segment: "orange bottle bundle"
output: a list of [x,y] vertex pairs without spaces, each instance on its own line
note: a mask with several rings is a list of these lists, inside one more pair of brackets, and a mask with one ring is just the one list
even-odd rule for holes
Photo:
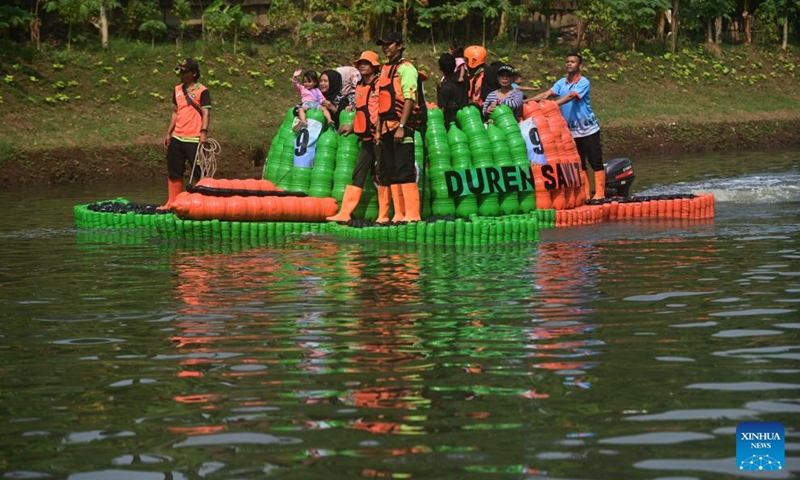
[[542,165],[534,165],[532,168],[534,179],[534,185],[536,200],[536,205],[537,209],[549,209],[553,208],[551,196],[549,191],[545,187],[541,169],[542,169]]
[[176,198],[174,212],[181,219],[201,220],[246,221],[303,222],[324,222],[326,217],[334,215],[338,209],[336,201],[332,198],[301,197],[253,196],[244,197],[240,196],[224,197],[209,196],[196,193],[183,192]]
[[665,218],[675,218],[675,201],[673,200],[665,200]]
[[[572,138],[565,120],[563,117],[559,108],[554,102],[544,102],[543,109],[549,125],[549,128],[558,152],[558,161],[566,168],[568,164],[580,161],[577,153],[577,149]],[[574,208],[582,204],[580,200],[581,195],[579,186],[569,187],[570,188],[559,189],[565,200],[565,208]]]
[[617,220],[619,215],[619,202],[615,201],[612,201],[609,205],[609,217],[608,215],[609,220]]
[[685,198],[684,199],[680,199],[681,205],[681,218],[687,219],[691,217],[691,199]]
[[611,218],[611,203],[604,203],[601,208],[602,208],[602,220],[610,220]]
[[651,215],[650,211],[651,209],[651,203],[650,201],[646,201],[641,203],[641,216],[644,217],[650,217]]
[[205,178],[197,182],[196,186],[213,189],[226,190],[261,191],[281,191],[283,190],[267,180],[261,179],[223,179]]

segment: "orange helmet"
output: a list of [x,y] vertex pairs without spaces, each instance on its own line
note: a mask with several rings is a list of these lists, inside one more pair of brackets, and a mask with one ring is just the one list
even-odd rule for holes
[[487,53],[486,49],[480,46],[473,45],[468,47],[464,50],[464,58],[465,58],[469,68],[475,68],[485,63]]

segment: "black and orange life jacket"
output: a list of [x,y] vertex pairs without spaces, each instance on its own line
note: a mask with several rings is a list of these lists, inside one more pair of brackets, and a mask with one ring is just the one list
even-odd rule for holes
[[359,136],[363,140],[367,140],[372,139],[375,132],[375,124],[372,120],[373,116],[369,110],[371,98],[379,94],[375,91],[380,77],[376,75],[369,84],[364,84],[364,81],[358,83],[355,90],[355,115],[353,123],[353,132]]
[[[402,58],[393,63],[383,65],[380,75],[378,84],[379,92],[379,117],[381,121],[392,120],[399,120],[402,116],[404,101],[403,96],[397,94],[402,91],[400,78],[398,71],[399,67],[404,64],[413,65],[410,62]],[[427,118],[427,109],[425,103],[422,85],[423,78],[418,76],[415,104],[408,122],[407,127],[416,129],[420,128]]]

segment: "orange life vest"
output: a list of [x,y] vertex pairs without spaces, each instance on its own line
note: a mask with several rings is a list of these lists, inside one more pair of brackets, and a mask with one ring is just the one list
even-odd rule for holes
[[200,131],[202,127],[201,101],[202,93],[208,89],[198,82],[193,90],[186,92],[192,101],[191,105],[184,94],[184,85],[180,84],[175,87],[175,98],[177,109],[177,118],[175,127],[173,131],[173,135],[179,137],[200,137]]
[[[399,67],[404,64],[413,65],[405,59],[401,59],[395,63],[383,65],[378,83],[379,93],[378,111],[380,120],[400,120],[403,111],[404,101],[402,94],[401,80],[398,71]],[[422,113],[420,105],[421,101],[421,88],[420,81],[418,81],[414,108],[409,119],[407,127],[417,127]]]
[[378,95],[376,89],[379,77],[375,76],[370,84],[366,84],[362,81],[357,84],[355,92],[355,115],[353,123],[353,132],[364,140],[371,140],[375,132],[375,125],[378,117],[377,106],[374,100]]
[[481,90],[485,71],[482,66],[475,74],[470,76],[469,101],[476,104],[481,108],[483,104],[483,100],[481,97]]

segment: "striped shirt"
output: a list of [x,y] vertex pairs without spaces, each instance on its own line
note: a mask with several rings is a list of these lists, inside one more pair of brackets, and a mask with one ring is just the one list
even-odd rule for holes
[[[504,104],[511,108],[517,121],[522,118],[522,107],[524,100],[523,93],[517,89],[512,89],[499,103]],[[483,104],[483,114],[486,115],[488,107],[497,103],[499,98],[498,94],[499,90],[494,90],[488,94]]]

